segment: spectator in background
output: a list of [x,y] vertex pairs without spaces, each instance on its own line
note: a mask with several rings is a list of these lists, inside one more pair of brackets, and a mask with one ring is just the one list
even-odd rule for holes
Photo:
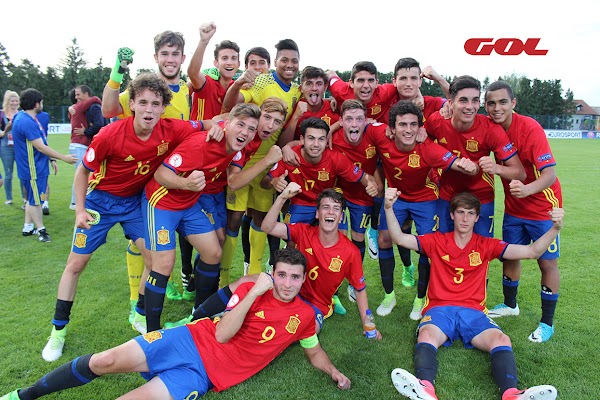
[[0,112],[0,156],[3,164],[6,184],[5,189],[6,198],[5,205],[13,205],[12,185],[12,181],[15,158],[15,154],[11,129],[13,117],[17,114],[19,106],[19,95],[15,91],[7,90],[4,95],[3,104],[3,108]]
[[[69,116],[72,128],[71,135],[71,141],[69,147],[69,153],[74,155],[79,161],[74,165],[76,170],[93,138],[105,124],[105,120],[102,114],[101,101],[97,96],[92,96],[92,92],[89,86],[85,85],[78,85],[70,94],[73,104],[69,109]],[[71,202],[69,208],[75,211],[75,194],[72,188]]]

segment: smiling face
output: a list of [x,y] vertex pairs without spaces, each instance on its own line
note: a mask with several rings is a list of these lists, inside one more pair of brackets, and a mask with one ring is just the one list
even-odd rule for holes
[[399,97],[401,99],[411,100],[417,97],[419,89],[422,83],[422,79],[420,76],[420,72],[419,68],[415,67],[407,68],[401,68],[397,71],[396,75],[393,80],[393,84],[396,86]]
[[18,109],[20,105],[20,100],[19,96],[12,96],[9,101],[8,104],[9,107],[13,112],[18,110]]
[[337,232],[338,226],[342,218],[343,212],[342,204],[329,197],[323,197],[316,211],[316,218],[319,222],[319,229],[325,233]]
[[168,84],[175,84],[179,82],[181,66],[185,60],[182,49],[176,46],[166,45],[159,49],[159,50],[154,56],[159,69],[159,73],[165,80]]
[[252,69],[261,73],[267,73],[270,67],[270,64],[267,59],[263,58],[258,55],[254,54],[250,54],[248,57],[248,62],[246,66],[246,69]]
[[234,118],[225,122],[226,144],[226,149],[228,154],[242,150],[249,142],[253,140],[257,130],[258,120],[251,117],[242,117],[238,118]]
[[350,83],[350,87],[353,89],[355,98],[366,104],[372,99],[373,95],[378,83],[377,76],[367,71],[361,71],[356,73],[354,79]]
[[290,264],[283,262],[277,262],[273,272],[273,296],[277,299],[284,302],[291,302],[299,292],[305,279],[305,275],[303,266],[298,264]]
[[419,119],[417,115],[411,114],[405,114],[403,115],[397,115],[396,118],[395,125],[390,128],[394,136],[394,141],[399,149],[412,149],[416,143],[416,138],[419,128]]
[[159,121],[164,110],[164,103],[162,97],[148,89],[144,89],[141,93],[137,94],[134,100],[130,100],[130,106],[131,110],[134,115],[134,130],[138,136],[142,136],[150,134],[155,126]]
[[219,70],[219,75],[226,79],[231,80],[237,71],[240,65],[239,53],[233,49],[226,48],[219,51],[217,59],[213,62],[215,67]]
[[300,141],[302,146],[302,154],[306,161],[312,164],[315,164],[319,162],[327,145],[327,134],[326,130],[309,127],[304,134],[305,135],[300,136]]
[[361,143],[363,136],[367,120],[365,114],[364,110],[359,108],[345,110],[342,117],[342,127],[344,131],[344,136],[346,141],[351,144],[357,146]]
[[458,126],[471,125],[474,121],[480,106],[480,93],[478,89],[472,88],[466,88],[458,91],[455,97],[450,100],[449,101],[452,108],[452,121],[453,125]]
[[271,136],[275,132],[280,129],[283,124],[285,120],[285,115],[279,112],[266,112],[262,111],[260,119],[258,123],[257,133],[261,140],[265,140]]
[[280,50],[277,57],[274,62],[275,66],[276,73],[280,80],[289,85],[296,76],[299,70],[299,53],[294,50]]
[[501,89],[493,91],[487,91],[486,96],[485,107],[487,112],[494,122],[503,126],[505,130],[509,128],[512,121],[512,116],[513,110],[516,104],[516,98],[511,100],[507,89]]

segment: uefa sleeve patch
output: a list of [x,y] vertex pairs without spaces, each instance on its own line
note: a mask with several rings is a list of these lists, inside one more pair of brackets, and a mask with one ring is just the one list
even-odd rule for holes
[[241,151],[238,151],[234,157],[233,156],[233,161],[238,161],[242,159],[242,155]]
[[227,308],[230,309],[234,307],[238,304],[240,300],[238,295],[236,294],[234,294],[230,299],[227,305]]
[[182,163],[182,157],[180,154],[176,153],[172,155],[171,155],[169,159],[168,164],[169,164],[176,168],[180,167]]
[[86,153],[85,157],[86,159],[86,161],[91,162],[95,160],[95,152],[94,148],[90,147]]

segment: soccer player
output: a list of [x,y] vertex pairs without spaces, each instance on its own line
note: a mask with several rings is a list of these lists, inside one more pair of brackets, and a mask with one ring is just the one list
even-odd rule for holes
[[15,390],[3,396],[1,400],[31,400],[52,393],[86,384],[102,375],[132,372],[139,372],[148,382],[124,395],[121,399],[195,399],[211,390],[219,392],[244,381],[256,374],[293,343],[299,341],[312,365],[328,374],[341,390],[351,389],[351,381],[336,368],[318,342],[313,308],[297,296],[306,275],[306,258],[296,249],[282,249],[277,252],[277,257],[272,276],[262,273],[255,282],[244,284],[238,287],[227,307],[227,312],[219,321],[206,318],[186,326],[152,332],[100,353],[84,355],[55,369],[27,388]]
[[[456,171],[448,171],[441,176],[439,198],[437,205],[437,213],[439,220],[439,231],[444,232],[452,232],[453,222],[448,211],[451,198],[456,194],[468,190],[481,200],[481,217],[475,225],[475,233],[489,237],[493,237],[494,201],[494,174],[506,180],[525,179],[525,172],[517,154],[517,150],[501,127],[494,123],[487,117],[477,113],[480,106],[480,81],[467,75],[456,78],[450,85],[450,97],[449,102],[452,112],[451,119],[446,119],[439,113],[431,114],[424,126],[430,137],[459,157],[465,157],[479,164],[480,170],[477,175],[470,177]],[[494,162],[490,155],[492,151],[499,163]]]
[[[78,280],[95,250],[105,242],[108,232],[115,224],[120,223],[126,237],[134,241],[140,249],[144,249],[144,228],[142,216],[140,195],[144,186],[171,151],[187,136],[203,129],[202,123],[170,119],[160,120],[165,107],[171,99],[171,91],[165,82],[154,74],[145,72],[133,80],[129,87],[131,110],[134,116],[110,124],[95,137],[87,151],[82,163],[76,172],[74,180],[76,195],[76,215],[75,228],[71,250],[59,284],[51,335],[42,353],[44,360],[51,362],[61,357]],[[146,265],[149,266],[149,257],[146,253]],[[139,301],[144,301],[141,294]]]
[[[527,244],[537,239],[553,224],[547,213],[554,207],[562,207],[562,195],[560,183],[556,176],[555,167],[556,163],[543,129],[538,122],[531,118],[513,112],[517,101],[510,85],[506,82],[498,81],[488,86],[485,96],[485,107],[491,119],[505,130],[514,147],[519,150],[518,154],[528,176],[523,180],[502,181],[505,194],[505,210],[503,222],[503,239],[510,243]],[[540,343],[548,341],[554,332],[553,319],[559,295],[560,275],[557,264],[560,253],[560,243],[558,235],[537,261],[541,272],[541,300],[542,316],[538,328],[528,337],[533,342]],[[493,318],[520,314],[516,298],[521,271],[520,260],[504,260],[503,265],[503,282],[504,302],[491,309],[489,314]]]
[[299,194],[291,198],[285,221],[291,223],[302,222],[309,223],[314,219],[317,195],[325,189],[334,187],[339,178],[351,182],[360,182],[369,196],[374,196],[378,191],[373,177],[355,165],[341,152],[327,148],[327,137],[329,133],[329,127],[325,121],[315,118],[309,118],[301,124],[302,134],[300,138],[300,145],[293,148],[300,161],[299,167],[283,162],[277,163],[265,177],[261,183],[264,187],[271,185],[280,193],[288,185],[288,181],[297,183],[302,189]]
[[390,235],[394,243],[426,255],[431,259],[431,273],[426,303],[418,330],[418,334],[414,357],[416,376],[403,369],[392,370],[392,380],[396,389],[404,396],[411,399],[437,400],[433,386],[437,373],[437,351],[440,346],[450,346],[454,340],[462,340],[466,348],[475,348],[490,353],[492,372],[495,382],[498,386],[503,400],[556,399],[557,391],[553,386],[544,385],[522,390],[517,389],[517,369],[510,339],[485,312],[486,280],[489,263],[493,258],[518,260],[538,258],[555,239],[563,225],[564,211],[560,208],[554,208],[550,213],[552,225],[539,239],[529,246],[507,243],[501,240],[479,235],[474,232],[474,226],[480,215],[481,203],[475,195],[465,192],[457,194],[451,200],[450,215],[454,223],[453,231],[446,233],[437,232],[416,236],[403,234],[393,211],[393,205],[400,195],[396,188],[387,188],[384,207]]
[[191,116],[192,119],[211,119],[215,116],[220,115],[223,100],[228,88],[234,83],[233,78],[240,66],[239,51],[239,47],[236,43],[229,40],[224,40],[215,46],[213,63],[218,72],[218,78],[214,79],[210,75],[206,75],[201,69],[205,51],[211,39],[216,32],[217,28],[215,24],[211,22],[202,24],[199,29],[200,35],[200,40],[188,66],[187,72],[193,88]]
[[46,132],[37,117],[43,112],[43,94],[35,89],[27,89],[20,93],[20,103],[21,111],[16,114],[12,121],[12,133],[18,177],[27,194],[27,201],[25,207],[24,225],[22,232],[22,236],[30,236],[37,233],[39,241],[50,243],[51,239],[43,223],[42,215],[42,203],[46,196],[50,163],[52,159],[53,167],[56,174],[56,158],[73,165],[78,159],[72,155],[62,155],[47,145]]
[[[473,162],[465,158],[459,158],[438,144],[428,140],[421,144],[416,142],[417,135],[423,124],[423,113],[413,101],[401,100],[391,108],[389,118],[391,131],[394,135],[392,141],[382,134],[382,129],[378,132],[372,129],[367,129],[365,135],[373,144],[382,161],[384,173],[388,187],[400,190],[400,200],[394,203],[393,211],[398,221],[405,221],[408,217],[415,221],[418,235],[434,232],[437,220],[436,203],[438,199],[438,187],[428,179],[431,169],[440,168],[447,171],[452,170],[468,176],[477,174],[479,167]],[[394,276],[395,262],[391,239],[387,227],[385,213],[380,214],[379,229],[380,256],[379,261],[382,282],[386,295],[377,310],[378,315],[385,316],[391,313],[396,304],[396,299],[393,280]],[[420,311],[423,305],[429,271],[429,262],[427,256],[421,256],[418,263],[420,282],[417,297],[413,303],[411,318],[415,320],[420,319]]]

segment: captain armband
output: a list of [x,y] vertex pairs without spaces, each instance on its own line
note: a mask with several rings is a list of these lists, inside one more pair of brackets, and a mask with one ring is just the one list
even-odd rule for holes
[[315,334],[308,338],[302,339],[299,341],[302,348],[308,349],[316,347],[319,343],[318,336]]

